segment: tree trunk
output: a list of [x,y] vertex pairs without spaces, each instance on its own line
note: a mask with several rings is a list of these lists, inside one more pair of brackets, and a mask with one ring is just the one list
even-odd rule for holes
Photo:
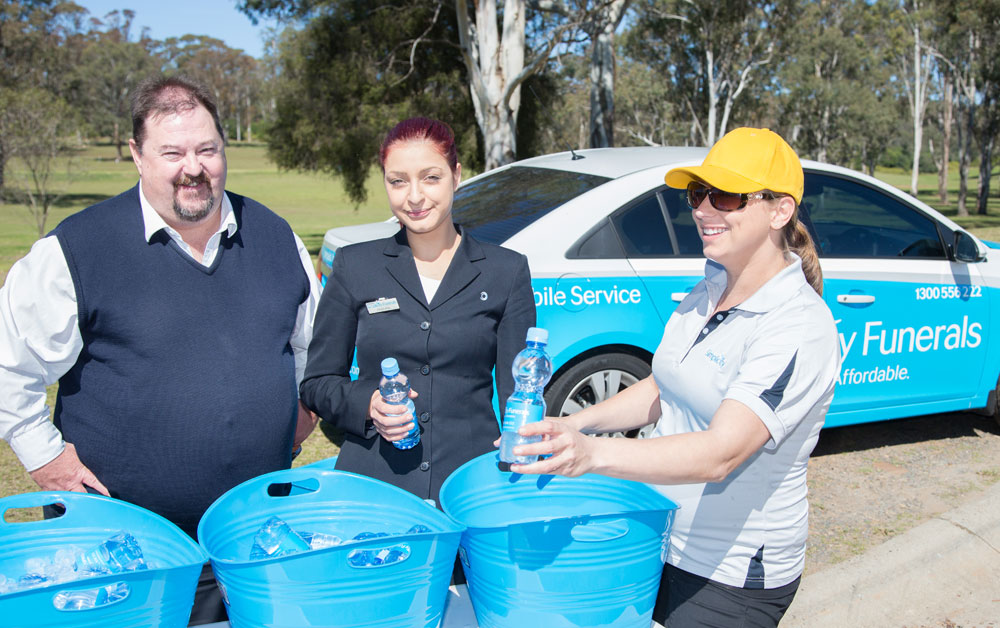
[[708,91],[708,110],[707,133],[705,145],[710,147],[715,144],[716,136],[716,127],[717,111],[719,95],[714,75],[714,55],[711,49],[706,49],[705,55],[706,73],[707,79],[706,84]]
[[989,193],[992,168],[992,149],[995,139],[995,135],[991,133],[983,138],[980,157],[979,178],[977,201],[977,214],[982,215],[987,215],[987,205]]
[[943,204],[948,202],[948,179],[950,156],[950,148],[953,122],[954,102],[954,84],[946,73],[944,77],[943,92],[942,130],[943,134],[942,140],[941,159],[938,175],[938,193],[939,201]]
[[235,116],[236,118],[235,122],[236,130],[236,141],[241,143],[242,139],[242,122],[240,112],[241,111],[237,108],[235,112]]
[[603,30],[593,35],[590,74],[590,147],[595,148],[614,146],[614,85],[615,65],[613,45],[613,32]]
[[123,149],[120,131],[119,121],[116,119],[113,124],[113,141],[117,152],[116,163],[122,161],[124,158]]
[[920,49],[920,33],[919,26],[914,26],[913,71],[913,87],[911,108],[914,136],[913,157],[911,175],[910,194],[916,197],[918,193],[918,183],[920,156],[922,146],[923,120],[925,108],[925,98],[926,86],[921,77],[923,68],[922,57]]
[[594,148],[614,146],[614,95],[615,67],[614,34],[621,22],[629,0],[614,0],[601,9],[593,27],[588,34],[591,40],[590,92],[590,146]]
[[485,146],[485,169],[489,170],[516,160],[516,126],[520,103],[520,83],[537,68],[525,72],[525,33],[526,11],[525,0],[509,0],[504,3],[502,32],[497,30],[497,4],[495,0],[480,0],[475,3],[475,25],[469,20],[467,0],[455,0],[463,59],[469,72],[470,87],[477,123],[482,133]]
[[920,156],[921,151],[923,127],[922,122],[914,118],[914,141],[913,158],[911,174],[910,190],[910,194],[915,197],[918,195],[918,183]]
[[918,178],[920,174],[920,153],[923,148],[924,136],[924,115],[927,111],[927,85],[930,80],[931,60],[930,53],[921,53],[920,34],[920,10],[919,3],[914,2],[913,47],[913,86],[906,91],[910,101],[910,114],[913,118],[913,166],[910,172],[910,194],[917,196]]
[[959,188],[957,204],[957,214],[964,217],[969,215],[966,203],[966,197],[968,190],[968,172],[971,159],[972,137],[975,123],[974,104],[966,103],[962,108],[964,112],[964,124],[959,126]]
[[245,99],[246,115],[246,138],[247,142],[252,142],[252,117],[251,100],[248,94]]
[[820,127],[818,131],[819,135],[817,142],[817,151],[816,160],[824,163],[828,161],[828,143],[829,135],[828,131],[830,123],[830,106],[824,107]]

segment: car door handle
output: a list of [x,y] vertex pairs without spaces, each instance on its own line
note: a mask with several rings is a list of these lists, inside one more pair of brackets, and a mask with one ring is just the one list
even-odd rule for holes
[[675,302],[681,302],[690,292],[675,292],[671,294],[671,299]]
[[848,294],[841,294],[837,296],[837,302],[844,304],[867,304],[875,302],[875,297],[870,295]]

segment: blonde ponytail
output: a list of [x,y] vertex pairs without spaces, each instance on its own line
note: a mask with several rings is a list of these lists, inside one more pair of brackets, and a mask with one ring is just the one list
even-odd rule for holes
[[820,265],[816,248],[810,235],[802,223],[798,221],[797,216],[798,208],[792,218],[785,226],[783,230],[783,238],[786,249],[795,253],[801,258],[803,272],[808,282],[818,294],[822,297],[823,282],[822,271]]

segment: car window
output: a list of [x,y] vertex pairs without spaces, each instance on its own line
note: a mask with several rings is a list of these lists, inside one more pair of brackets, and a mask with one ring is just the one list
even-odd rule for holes
[[817,246],[822,256],[833,257],[870,257],[874,258],[897,257],[946,258],[946,253],[936,222],[913,208],[882,192],[859,183],[837,177],[813,172],[806,175],[802,207],[808,215],[817,238]]
[[599,222],[582,237],[566,254],[569,259],[657,258],[683,256],[702,257],[702,244],[690,210],[687,206],[684,191],[662,186],[656,190],[630,202]]
[[550,169],[516,166],[483,177],[460,187],[456,193],[453,208],[453,219],[479,240],[500,245],[519,231],[568,201],[608,181],[607,177]]
[[612,221],[618,234],[627,257],[636,258],[687,256],[702,256],[702,244],[690,210],[686,204],[684,191],[663,186],[654,192],[627,205],[613,214]]
[[567,259],[621,259],[626,257],[618,236],[610,219],[605,217],[582,237],[567,253]]
[[701,257],[703,253],[703,246],[693,217],[693,213],[687,204],[686,197],[686,190],[665,187],[661,189],[660,194],[670,218],[670,223],[676,239],[676,244],[679,256],[690,256]]
[[612,220],[620,236],[627,257],[660,257],[673,256],[674,249],[669,232],[664,219],[660,200],[655,193],[638,200],[622,210],[615,213]]

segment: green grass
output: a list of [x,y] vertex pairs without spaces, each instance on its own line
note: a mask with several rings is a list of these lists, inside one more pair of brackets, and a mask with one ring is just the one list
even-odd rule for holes
[[[302,238],[313,255],[318,252],[324,232],[331,227],[382,220],[389,215],[380,179],[374,171],[367,183],[368,201],[356,209],[348,199],[337,179],[328,175],[279,171],[268,159],[263,145],[230,146],[227,150],[229,166],[227,188],[260,201],[285,218]],[[74,158],[75,175],[68,183],[65,175],[58,180],[67,193],[52,210],[45,229],[50,230],[65,217],[101,200],[115,195],[135,184],[137,175],[131,159],[115,162],[115,150],[109,146],[96,146],[79,151]],[[0,281],[4,280],[11,265],[28,251],[38,234],[25,206],[0,202]],[[919,198],[983,238],[1000,241],[1000,200],[991,197],[988,216],[956,217],[955,203],[958,185],[957,174],[952,173],[950,184],[950,202],[942,206],[938,201],[936,175],[921,175]],[[0,496],[37,490],[35,486],[8,446],[0,444]],[[328,457],[338,451],[339,435],[327,428],[316,430],[305,445],[303,454],[296,460],[296,466]],[[901,171],[876,172],[879,178],[904,190],[909,188],[909,174]],[[24,173],[18,171],[18,163],[11,163],[8,172],[8,184],[23,184]],[[975,195],[977,170],[969,180],[970,194]],[[974,211],[974,197],[969,197],[969,210]],[[50,407],[55,389],[54,385],[50,390]]]
[[[956,165],[952,164],[948,182],[948,201],[944,203],[940,201],[937,190],[938,186],[937,173],[921,173],[918,178],[918,199],[929,205],[981,238],[1000,242],[1000,183],[993,177],[991,193],[987,205],[987,215],[976,215],[976,199],[979,177],[978,168],[970,168],[966,204],[966,208],[971,216],[957,216],[957,205],[959,181]],[[877,178],[908,193],[910,186],[910,175],[908,171],[892,170],[876,171]]]

